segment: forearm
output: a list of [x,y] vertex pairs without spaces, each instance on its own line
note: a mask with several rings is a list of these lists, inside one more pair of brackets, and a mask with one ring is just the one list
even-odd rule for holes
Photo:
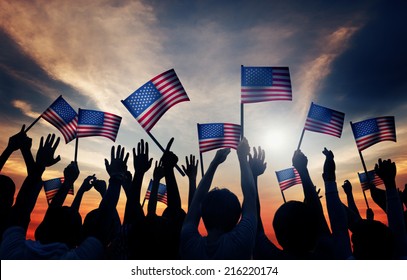
[[12,150],[8,147],[6,147],[6,148],[0,156],[0,171],[1,171],[8,159],[10,157],[13,152],[13,150]]
[[213,180],[214,175],[219,165],[218,163],[212,161],[203,177],[202,178],[196,190],[186,217],[185,219],[185,223],[194,223],[194,225],[198,226],[201,215],[200,214],[200,207],[201,203],[205,196],[208,192]]
[[175,209],[180,209],[181,207],[181,201],[177,183],[175,177],[174,170],[173,168],[165,172],[165,178],[167,189],[168,208],[169,207]]
[[257,213],[257,205],[256,207],[257,193],[255,183],[251,169],[246,157],[239,156],[240,169],[241,175],[241,186],[244,199],[242,206],[242,216],[248,213]]
[[196,190],[196,178],[189,178],[189,185],[188,202],[188,208],[189,208],[192,202],[193,197]]
[[77,193],[71,205],[71,208],[77,210],[75,211],[79,211],[80,205],[83,198],[83,196],[85,192],[82,188],[80,188]]
[[125,209],[124,220],[124,224],[133,224],[138,219],[144,218],[144,212],[141,206],[140,201],[140,195],[142,183],[144,175],[144,173],[140,173],[138,174],[136,173],[133,179],[131,188],[126,193],[127,197]]
[[74,181],[65,181],[64,182],[61,187],[56,194],[52,200],[49,206],[50,207],[62,207],[65,200],[68,194],[70,189],[73,188]]
[[149,216],[155,215],[156,213],[157,200],[159,184],[159,180],[154,179],[152,185],[151,192],[150,190],[150,195],[148,203],[148,207],[147,214]]
[[407,256],[407,234],[405,225],[405,221],[403,215],[403,207],[397,190],[394,182],[389,182],[386,184],[392,184],[391,188],[386,186],[386,195],[387,209],[388,224],[390,229],[395,233],[397,245],[396,245],[400,252],[403,256]]
[[350,244],[350,240],[348,232],[348,226],[347,215],[340,200],[337,188],[336,182],[325,182],[325,193],[327,208],[331,226],[333,236],[337,250],[338,258],[342,259],[346,259],[352,255]]
[[361,218],[361,216],[357,207],[352,193],[346,194],[347,196],[347,202],[349,209],[353,211],[355,214],[356,215],[360,218]]

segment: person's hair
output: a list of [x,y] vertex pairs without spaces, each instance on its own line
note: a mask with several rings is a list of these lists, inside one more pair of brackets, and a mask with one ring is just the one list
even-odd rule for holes
[[41,223],[37,228],[35,232],[35,239],[39,241],[44,244],[47,244],[55,242],[61,242],[67,244],[69,248],[73,248],[78,245],[80,238],[81,229],[82,225],[82,220],[80,215],[77,211],[70,207],[66,206],[60,207],[53,207],[48,209],[45,215],[44,219]]
[[379,221],[375,220],[367,220],[363,219],[358,221],[355,225],[352,230],[352,234],[351,239],[353,247],[353,255],[356,259],[365,260],[393,259],[395,258],[394,245],[394,238],[392,233],[390,229],[386,225]]
[[15,185],[13,181],[10,177],[3,175],[0,174],[0,206],[8,208],[12,207],[14,200],[15,189]]
[[221,189],[215,188],[207,193],[204,198],[201,204],[201,208],[202,218],[204,224],[207,230],[216,229],[222,230],[226,232],[231,231],[235,227],[239,220],[242,212],[240,203],[236,195],[227,189],[223,188]]
[[284,250],[298,255],[304,255],[313,251],[317,245],[318,231],[318,221],[316,216],[307,204],[299,201],[288,201],[279,207],[274,215],[273,226],[277,240]]

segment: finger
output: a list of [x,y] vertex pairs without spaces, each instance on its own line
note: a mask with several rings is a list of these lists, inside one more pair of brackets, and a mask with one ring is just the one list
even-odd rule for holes
[[136,149],[134,148],[132,149],[133,153],[133,158],[137,157],[136,156]]
[[44,143],[44,145],[48,145],[49,142],[51,137],[51,134],[48,134],[46,139]]
[[116,147],[116,159],[120,158],[121,150],[121,145],[118,145],[117,149]]
[[187,171],[184,165],[181,165],[182,169],[183,169],[184,173],[187,173]]
[[145,151],[144,151],[148,158],[149,152],[149,146],[148,142],[145,142]]
[[56,158],[51,161],[51,165],[53,165],[60,161],[61,159],[60,155],[59,154]]
[[141,154],[144,154],[144,141],[142,138],[140,142],[141,146]]
[[113,145],[111,148],[111,153],[110,158],[113,159],[114,158],[115,148]]
[[24,123],[21,129],[20,132],[21,133],[25,132],[25,124]]
[[256,158],[257,158],[257,152],[256,147],[253,147],[253,157]]
[[129,157],[129,153],[126,153],[126,155],[124,159],[124,162],[126,165]]
[[188,157],[186,155],[185,158],[187,167],[189,164]]
[[168,143],[165,151],[169,151],[173,143],[174,139],[174,137],[172,137]]
[[44,145],[44,137],[41,137],[40,142],[40,147],[41,149]]
[[138,142],[137,147],[137,155],[140,155],[141,151],[141,142]]
[[59,136],[52,147],[53,150],[55,151],[57,148],[60,142],[60,138]]

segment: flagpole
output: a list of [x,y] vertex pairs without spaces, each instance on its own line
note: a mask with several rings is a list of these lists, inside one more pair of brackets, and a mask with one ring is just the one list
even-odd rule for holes
[[32,122],[31,125],[26,128],[24,132],[26,133],[39,121],[42,116],[42,114]]
[[[370,177],[369,179],[368,173],[365,162],[363,156],[361,152],[358,147],[358,149],[359,155],[362,163],[363,169],[364,169],[368,184],[372,183],[371,182]],[[366,205],[368,209],[370,208],[368,203],[366,195],[364,190],[363,189],[363,193]],[[351,127],[352,129],[352,122],[350,122]]]
[[203,160],[203,156],[201,152],[200,153],[200,161],[201,165],[200,163],[201,167],[201,175],[203,178],[204,174],[204,169]]
[[76,137],[75,146],[74,161],[75,162],[77,162],[78,148],[78,140],[79,142],[78,137]]
[[303,128],[299,142],[297,148],[297,150],[299,150],[304,136],[305,130],[305,128]]
[[[244,135],[244,104],[241,99],[240,109],[241,119],[240,124],[241,122],[241,139],[243,139]],[[242,78],[243,68],[245,66],[241,65],[241,80],[242,82]]]
[[[163,152],[165,152],[165,150],[153,135],[148,131],[146,131],[149,136],[155,143],[160,149]],[[185,174],[182,170],[178,165],[175,166],[176,168],[182,176],[185,176]]]
[[284,203],[286,203],[286,199],[284,195],[283,190],[280,189],[283,199]]
[[240,120],[241,126],[241,139],[243,139],[244,135],[244,105],[242,102],[240,106],[241,122]]

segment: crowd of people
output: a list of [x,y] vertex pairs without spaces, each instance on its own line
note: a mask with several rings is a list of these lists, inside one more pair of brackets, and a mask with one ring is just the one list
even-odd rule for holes
[[[217,151],[206,172],[197,185],[198,162],[193,155],[186,157],[186,164],[181,167],[189,180],[188,210],[183,210],[174,169],[178,162],[178,157],[171,150],[172,138],[168,144],[160,159],[154,162],[149,155],[149,144],[141,139],[132,151],[133,173],[128,169],[130,154],[120,145],[111,147],[110,159],[105,159],[105,167],[109,177],[108,183],[91,175],[86,177],[69,206],[65,201],[69,191],[79,177],[80,172],[76,162],[71,162],[64,170],[64,182],[50,202],[43,219],[35,231],[35,240],[27,239],[27,232],[38,197],[43,185],[42,173],[61,159],[57,152],[60,139],[53,134],[42,137],[35,158],[31,151],[32,140],[27,136],[24,125],[20,132],[10,137],[8,144],[0,156],[0,171],[12,153],[20,149],[27,169],[27,176],[19,189],[10,177],[0,173],[1,240],[0,259],[89,259],[93,260],[108,259],[206,260],[210,259],[329,260],[407,259],[407,229],[406,225],[407,187],[402,191],[396,187],[396,164],[391,160],[378,159],[374,172],[384,181],[385,190],[370,186],[372,198],[387,214],[387,225],[375,219],[370,208],[363,219],[355,203],[350,182],[346,180],[342,186],[347,198],[346,204],[340,200],[335,172],[336,168],[333,152],[324,148],[322,152],[325,156],[322,174],[324,185],[322,198],[313,183],[307,167],[309,161],[300,149],[294,152],[292,163],[301,177],[304,199],[300,201],[287,201],[278,208],[273,219],[273,228],[278,244],[274,244],[265,234],[261,215],[258,191],[258,179],[266,170],[265,152],[261,147],[251,148],[247,139],[243,137],[236,150],[239,162],[243,202],[227,188],[212,188],[212,182],[218,167],[227,159],[231,149],[224,148]],[[95,188],[101,195],[100,205],[82,217],[79,212],[84,193]],[[153,165],[153,182],[146,214],[139,200],[144,175]],[[156,211],[159,182],[164,179],[167,187],[167,206],[161,216]],[[120,218],[117,208],[121,187],[126,195],[124,218]],[[198,229],[201,218],[208,235],[202,236]],[[326,199],[327,220],[320,199]]]

